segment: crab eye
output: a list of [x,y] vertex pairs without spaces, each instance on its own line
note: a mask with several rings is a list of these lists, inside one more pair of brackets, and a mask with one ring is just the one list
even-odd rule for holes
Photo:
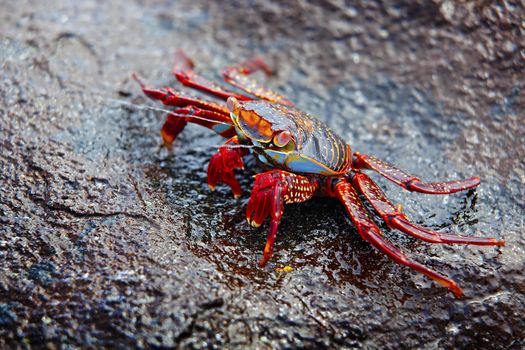
[[283,147],[287,145],[290,141],[292,137],[291,133],[288,131],[283,131],[273,137],[273,142],[275,146],[279,147]]
[[234,97],[228,97],[226,103],[228,110],[232,113],[234,113],[237,108],[238,110],[238,100]]

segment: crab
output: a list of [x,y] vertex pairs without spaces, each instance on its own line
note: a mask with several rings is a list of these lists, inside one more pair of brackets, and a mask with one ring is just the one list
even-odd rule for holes
[[173,73],[182,84],[213,96],[226,102],[218,102],[196,97],[168,87],[158,89],[149,87],[137,75],[133,76],[147,96],[173,108],[161,129],[161,136],[166,147],[171,148],[175,139],[189,122],[205,126],[228,139],[211,158],[207,171],[209,188],[213,190],[220,183],[228,185],[237,199],[242,195],[241,187],[234,174],[237,169],[244,169],[243,157],[250,154],[267,170],[256,175],[246,212],[247,221],[253,226],[259,227],[266,218],[270,218],[269,232],[259,266],[264,267],[272,257],[279,224],[286,204],[305,202],[315,196],[335,197],[343,206],[362,238],[397,263],[404,265],[426,276],[447,288],[458,298],[464,293],[455,281],[415,261],[386,239],[361,200],[366,199],[389,227],[427,242],[447,244],[465,244],[485,246],[503,246],[505,241],[497,238],[462,236],[438,232],[411,222],[401,208],[391,203],[382,191],[364,171],[372,170],[406,190],[430,194],[449,194],[474,188],[480,184],[480,177],[474,176],[466,179],[438,182],[427,182],[373,156],[352,151],[350,146],[323,122],[296,108],[292,102],[278,93],[260,85],[248,76],[259,70],[271,76],[272,72],[260,57],[223,69],[223,79],[243,93],[238,93],[213,82],[195,73],[193,62],[179,49],[175,54]]

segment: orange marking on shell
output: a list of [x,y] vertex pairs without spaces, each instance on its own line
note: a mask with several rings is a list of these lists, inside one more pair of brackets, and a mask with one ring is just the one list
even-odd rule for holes
[[254,113],[249,111],[241,111],[240,113],[240,117],[247,127],[254,128],[259,123],[260,117]]
[[261,118],[259,118],[260,120],[258,126],[258,130],[261,135],[268,139],[272,137],[273,132],[271,128],[271,124],[265,120]]
[[242,121],[246,128],[250,129],[252,132],[256,132],[266,139],[272,138],[273,132],[271,128],[271,124],[252,111],[242,110],[239,113],[239,117]]

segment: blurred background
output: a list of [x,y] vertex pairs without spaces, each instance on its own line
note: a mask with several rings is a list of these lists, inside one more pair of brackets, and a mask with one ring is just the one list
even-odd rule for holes
[[[525,11],[521,2],[453,1],[181,1],[7,1],[0,3],[0,325],[0,348],[178,348],[517,348],[525,347],[524,209],[525,205],[525,85]],[[174,49],[185,49],[202,75],[218,81],[220,68],[259,54],[277,71],[274,77],[257,77],[335,129],[356,151],[373,154],[429,181],[480,175],[483,182],[477,190],[443,197],[409,193],[374,175],[393,203],[402,203],[413,221],[444,232],[501,237],[508,243],[503,248],[430,245],[388,229],[378,220],[389,239],[418,261],[456,280],[466,293],[459,301],[449,291],[395,263],[363,242],[338,203],[325,198],[287,207],[279,231],[274,258],[264,270],[256,267],[269,229],[267,223],[257,230],[248,226],[244,214],[253,175],[259,170],[253,162],[240,177],[245,193],[236,201],[226,186],[210,193],[206,183],[206,164],[222,140],[206,129],[191,125],[180,135],[170,156],[161,146],[159,132],[165,113],[148,107],[163,107],[145,98],[130,74],[137,71],[153,86],[178,86],[170,73]],[[293,272],[278,272],[288,264]]]

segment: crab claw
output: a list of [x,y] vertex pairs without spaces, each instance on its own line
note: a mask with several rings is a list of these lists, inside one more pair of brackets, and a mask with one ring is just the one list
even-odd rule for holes
[[[254,227],[259,227],[268,216],[270,216],[272,208],[276,199],[276,189],[279,184],[280,179],[279,172],[274,171],[267,173],[259,174],[255,175],[255,180],[246,211],[246,218],[249,224]],[[281,200],[279,196],[278,200]]]
[[219,152],[214,155],[210,160],[208,168],[208,186],[213,191],[218,183],[223,183],[230,186],[236,199],[240,198],[242,192],[241,187],[238,181],[235,177],[234,172],[235,169],[243,169],[244,167],[241,155],[238,149],[230,148],[226,145],[219,148]]

